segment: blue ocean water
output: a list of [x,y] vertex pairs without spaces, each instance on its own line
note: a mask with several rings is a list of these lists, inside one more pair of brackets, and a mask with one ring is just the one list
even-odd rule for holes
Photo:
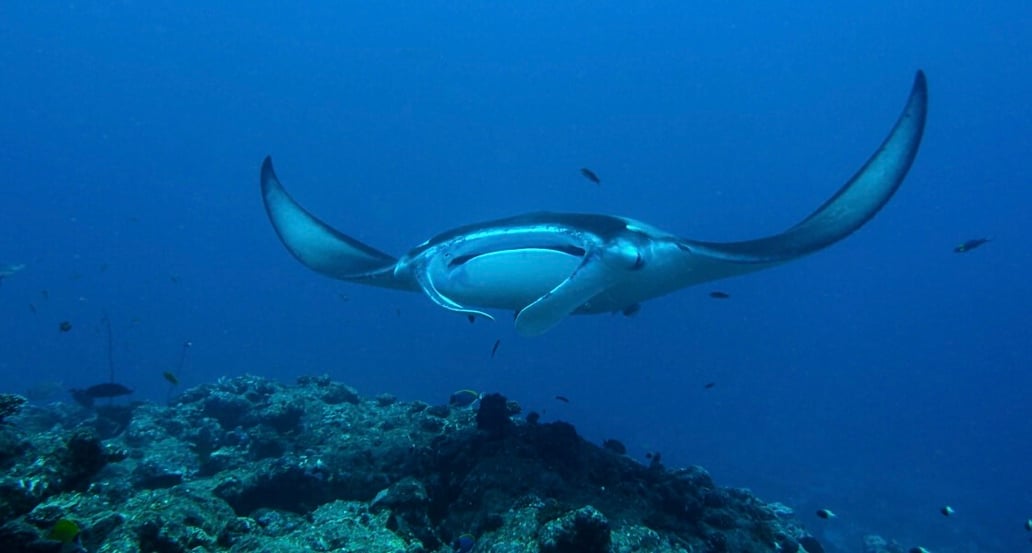
[[[22,392],[38,384],[89,385],[109,378],[106,319],[111,324],[115,375],[142,399],[165,401],[169,388],[161,372],[174,370],[185,387],[245,372],[291,381],[301,374],[327,374],[369,393],[441,403],[459,387],[502,392],[550,419],[568,420],[590,439],[621,438],[636,458],[658,450],[668,466],[702,464],[721,482],[791,505],[831,551],[857,551],[862,533],[877,533],[938,552],[1013,551],[1029,546],[1023,523],[1032,513],[1032,402],[1032,252],[1027,241],[1032,215],[1032,76],[1032,6],[1017,2],[962,6],[931,2],[725,2],[702,6],[679,2],[306,3],[94,2],[5,3],[0,9],[1,262],[27,265],[0,285],[0,390]],[[690,238],[732,241],[774,233],[796,222],[830,196],[872,153],[893,123],[918,68],[928,74],[932,106],[921,152],[901,190],[880,215],[844,243],[779,268],[678,293],[646,303],[636,316],[573,317],[540,338],[520,338],[505,315],[473,325],[416,295],[337,283],[307,270],[288,256],[268,223],[258,193],[258,163],[273,154],[280,177],[298,200],[331,224],[384,251],[400,254],[435,233],[463,224],[541,209],[624,214]],[[963,256],[951,252],[957,242],[984,236],[994,240]],[[588,166],[603,179],[597,187],[578,173]],[[824,522],[811,513],[831,507],[840,518]],[[724,302],[707,297],[714,288],[731,294]],[[947,520],[937,510],[946,503],[958,512]]]

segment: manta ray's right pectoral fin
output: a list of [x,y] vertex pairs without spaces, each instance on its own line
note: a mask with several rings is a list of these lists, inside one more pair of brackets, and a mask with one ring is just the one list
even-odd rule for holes
[[277,234],[290,253],[303,264],[313,270],[334,278],[392,288],[413,289],[413,283],[399,280],[393,275],[396,259],[334,229],[317,218],[302,207],[289,195],[278,179],[272,165],[271,157],[266,157],[261,166],[261,185],[263,201],[270,220]]
[[713,263],[725,263],[722,275],[727,276],[748,271],[750,264],[755,268],[780,263],[812,253],[843,239],[864,225],[886,204],[899,187],[915,159],[923,134],[927,114],[928,92],[924,72],[917,71],[908,100],[892,129],[881,145],[856,174],[819,208],[802,221],[782,233],[753,240],[721,243],[686,240],[682,243],[696,255],[706,257]]

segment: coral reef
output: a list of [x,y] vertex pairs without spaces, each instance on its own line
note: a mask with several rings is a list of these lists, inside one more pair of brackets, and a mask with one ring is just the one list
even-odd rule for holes
[[17,414],[21,408],[27,401],[24,397],[14,394],[0,394],[0,423],[3,423],[5,418]]
[[246,375],[187,390],[169,407],[138,402],[118,409],[89,410],[66,404],[27,408],[0,427],[4,453],[0,460],[0,551],[60,551],[62,544],[47,538],[57,521],[69,519],[82,529],[78,539],[85,551],[154,551],[164,553],[195,551],[310,551],[550,553],[690,552],[695,553],[801,551],[799,544],[812,540],[781,505],[763,503],[746,490],[719,488],[701,467],[665,469],[657,458],[647,467],[622,454],[626,450],[615,439],[603,447],[586,442],[567,422],[542,423],[534,413],[521,420],[518,404],[498,394],[484,396],[474,408],[399,401],[389,394],[365,399],[351,388],[324,377],[303,377],[293,387]]

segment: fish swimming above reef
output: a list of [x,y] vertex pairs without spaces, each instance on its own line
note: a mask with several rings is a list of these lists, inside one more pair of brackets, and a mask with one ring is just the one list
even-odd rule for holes
[[85,407],[92,407],[95,399],[102,398],[112,398],[132,394],[133,390],[121,384],[112,382],[93,385],[85,389],[73,389],[69,391],[76,402]]
[[927,85],[923,71],[916,74],[907,103],[887,137],[862,167],[832,197],[803,220],[779,234],[745,241],[715,242],[687,239],[633,219],[602,214],[538,212],[458,227],[432,237],[397,259],[329,226],[299,205],[279,181],[269,156],[261,163],[260,182],[265,209],[276,233],[292,256],[310,269],[336,279],[397,290],[420,292],[440,307],[458,313],[493,319],[484,309],[516,311],[515,330],[525,336],[541,335],[570,315],[624,312],[633,305],[694,285],[771,268],[818,251],[840,241],[862,227],[891,199],[912,165],[924,131],[927,109]]
[[978,238],[968,240],[954,247],[953,251],[956,253],[965,253],[975,249],[992,240],[989,238]]
[[590,169],[586,168],[581,168],[580,171],[582,175],[590,181],[595,184],[600,184],[600,179],[596,173]]

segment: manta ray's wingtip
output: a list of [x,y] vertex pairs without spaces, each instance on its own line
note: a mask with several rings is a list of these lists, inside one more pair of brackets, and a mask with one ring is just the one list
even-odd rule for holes
[[925,73],[921,68],[916,71],[912,88],[912,95],[916,95],[924,97],[927,97],[928,91],[927,78]]
[[260,172],[260,180],[264,188],[264,186],[271,181],[278,181],[273,167],[271,155],[266,155],[261,165]]

